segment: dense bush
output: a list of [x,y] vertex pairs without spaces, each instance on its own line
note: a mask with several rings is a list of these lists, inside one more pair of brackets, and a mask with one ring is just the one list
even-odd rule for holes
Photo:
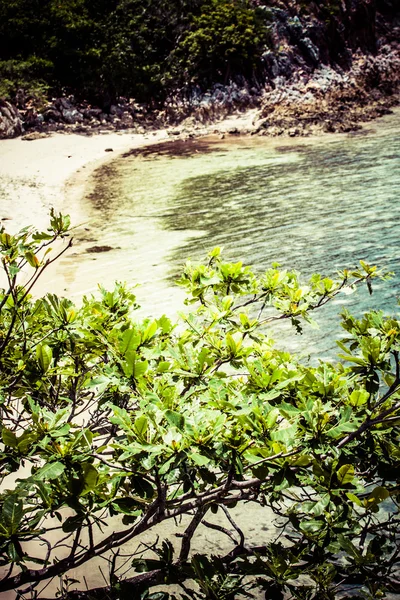
[[[148,101],[163,98],[170,87],[177,87],[187,82],[186,77],[192,78],[204,85],[240,75],[253,76],[255,67],[260,64],[260,57],[267,39],[265,25],[256,8],[252,8],[247,0],[176,0],[166,3],[159,0],[114,0],[107,2],[88,0],[13,0],[0,0],[0,78],[9,82],[1,88],[11,95],[21,86],[31,91],[45,82],[57,94],[66,91],[87,99],[100,100],[106,104],[120,94]],[[29,77],[25,65],[31,64],[34,68]],[[10,76],[10,60],[14,69]]]
[[[182,598],[232,600],[241,592],[264,589],[267,598],[332,599],[342,595],[377,599],[388,590],[398,591],[400,553],[398,533],[400,386],[400,322],[375,311],[358,320],[346,313],[342,316],[346,337],[340,341],[342,363],[321,362],[313,367],[276,348],[269,336],[269,323],[288,318],[298,331],[310,315],[343,291],[350,292],[357,283],[366,282],[369,288],[378,272],[363,262],[356,271],[344,271],[335,279],[315,275],[303,285],[297,273],[271,268],[259,277],[247,266],[223,262],[217,248],[210,253],[205,264],[186,264],[180,283],[188,292],[188,307],[176,324],[168,318],[134,319],[135,297],[120,283],[111,292],[100,288],[99,297],[84,297],[81,307],[50,293],[36,301],[30,293],[40,275],[54,259],[49,247],[69,233],[69,218],[53,214],[50,228],[42,233],[26,229],[14,236],[0,231],[0,252],[6,283],[0,294],[0,411],[1,425],[0,564],[3,570],[0,592],[17,588],[30,598],[52,578],[61,576],[101,555],[109,558],[109,587],[90,591],[89,598],[169,598],[168,592],[148,595],[154,584],[182,583]],[[232,507],[256,503],[274,515],[278,535],[265,545],[249,543],[230,513]],[[125,556],[124,548],[160,523],[169,522],[172,533],[177,518],[185,516],[183,537],[154,543],[154,557]],[[214,527],[232,544],[230,553],[217,557],[190,554],[191,544],[200,528]],[[66,599],[78,596],[67,589],[75,583],[63,578],[61,596]],[[218,522],[210,522],[210,512],[220,515]],[[120,516],[117,527],[109,517]]]
[[201,13],[194,16],[190,25],[177,45],[175,56],[181,58],[173,66],[182,72],[186,73],[190,81],[205,83],[221,82],[227,83],[231,77],[240,74],[250,80],[254,78],[261,66],[261,55],[268,38],[265,13],[249,8],[246,2],[236,2],[216,0],[209,0],[203,4]]

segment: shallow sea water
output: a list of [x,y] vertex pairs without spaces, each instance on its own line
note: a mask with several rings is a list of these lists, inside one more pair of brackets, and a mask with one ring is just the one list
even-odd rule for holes
[[[89,218],[86,230],[79,233],[75,253],[65,258],[60,266],[66,279],[64,288],[74,296],[93,289],[97,281],[109,283],[115,279],[141,283],[137,293],[143,314],[175,313],[179,308],[184,295],[172,284],[186,259],[201,259],[213,246],[223,246],[226,259],[251,264],[260,272],[276,261],[286,268],[299,270],[307,277],[316,271],[332,277],[338,269],[356,266],[361,259],[395,273],[391,282],[375,282],[372,298],[364,289],[351,296],[341,296],[315,316],[321,328],[318,332],[306,327],[303,337],[291,335],[287,324],[273,330],[272,335],[282,344],[307,356],[332,357],[336,353],[334,339],[342,335],[337,316],[343,306],[358,314],[372,308],[398,313],[396,298],[400,295],[400,268],[398,259],[400,211],[400,110],[368,126],[356,134],[291,140],[272,140],[256,137],[209,138],[157,145],[145,150],[128,153],[94,174],[90,191],[84,201]],[[104,253],[86,253],[96,243],[113,249]]]

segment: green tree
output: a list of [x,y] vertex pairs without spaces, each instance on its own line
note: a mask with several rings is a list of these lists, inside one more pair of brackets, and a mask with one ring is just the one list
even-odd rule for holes
[[20,87],[33,94],[36,89],[48,89],[52,94],[72,93],[79,97],[109,105],[117,97],[123,95],[149,102],[163,100],[170,90],[182,86],[189,72],[189,77],[204,86],[222,79],[237,76],[252,77],[263,49],[265,29],[262,18],[245,0],[175,0],[166,3],[159,0],[112,0],[108,2],[88,0],[0,0],[0,75],[3,80],[0,93],[13,96]]
[[194,15],[189,26],[184,33],[176,49],[177,64],[178,68],[189,75],[191,81],[199,83],[205,82],[209,83],[218,82],[227,83],[230,78],[240,75],[252,80],[260,70],[261,64],[261,55],[268,42],[268,31],[266,25],[265,14],[251,7],[248,2],[241,0],[208,0],[202,5],[200,14]]
[[[69,218],[52,213],[49,230],[41,233],[28,228],[15,235],[0,231],[0,250],[6,285],[0,293],[0,410],[1,426],[0,563],[3,569],[0,592],[18,588],[32,593],[52,577],[62,576],[100,556],[109,557],[110,587],[90,591],[90,598],[174,598],[168,592],[151,594],[153,585],[174,582],[182,585],[182,598],[229,600],[261,588],[269,598],[330,599],[345,595],[375,599],[390,591],[398,591],[399,550],[398,523],[400,402],[399,321],[375,311],[358,320],[344,312],[342,323],[347,335],[340,343],[342,363],[321,362],[314,367],[275,347],[269,335],[269,325],[278,319],[289,319],[298,331],[320,308],[345,289],[381,276],[375,268],[361,262],[359,269],[339,273],[336,279],[315,275],[304,284],[297,273],[272,267],[258,277],[250,267],[223,261],[218,248],[210,252],[204,264],[187,264],[179,283],[188,291],[188,307],[176,324],[166,317],[135,319],[135,296],[120,283],[111,292],[101,288],[98,297],[84,297],[81,307],[51,294],[35,300],[30,292],[43,271],[69,247]],[[230,513],[232,507],[252,502],[275,514],[278,536],[266,545],[251,545]],[[180,516],[186,516],[186,530],[174,546],[168,539],[153,545],[154,558],[130,556],[131,571],[123,575],[123,547],[164,521],[173,524]],[[190,554],[192,541],[201,528],[215,528],[233,544],[229,553],[219,557]],[[80,596],[71,590],[75,582],[64,578],[61,594],[65,599]],[[53,256],[50,247],[61,238],[66,244]],[[120,517],[117,531],[106,526],[111,516]],[[210,513],[221,515],[218,524],[210,522]],[[198,583],[197,591],[189,591],[190,580]]]

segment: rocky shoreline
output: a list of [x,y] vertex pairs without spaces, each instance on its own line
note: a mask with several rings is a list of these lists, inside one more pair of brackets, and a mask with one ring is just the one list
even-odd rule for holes
[[400,101],[400,43],[397,48],[388,47],[376,57],[360,55],[356,58],[350,71],[324,66],[314,71],[311,75],[299,69],[289,81],[280,75],[267,84],[262,91],[245,85],[241,87],[234,83],[228,86],[217,85],[210,91],[184,102],[180,99],[172,99],[160,110],[152,110],[133,101],[122,99],[106,111],[86,103],[77,103],[72,96],[54,99],[39,111],[28,103],[21,109],[0,99],[0,138],[22,137],[27,140],[33,140],[57,132],[91,135],[101,132],[129,130],[134,133],[143,133],[171,126],[175,135],[196,135],[197,130],[209,126],[218,128],[218,122],[230,115],[256,109],[252,126],[242,130],[235,128],[228,133],[235,134],[243,133],[271,136],[305,136],[327,132],[350,132],[359,130],[362,123],[386,114]]
[[[75,133],[84,135],[127,130],[133,133],[143,133],[171,127],[173,135],[191,136],[208,126],[218,128],[218,122],[230,115],[247,112],[252,108],[256,113],[252,126],[230,131],[232,134],[247,133],[271,136],[303,136],[331,132],[351,132],[360,129],[361,123],[384,115],[400,100],[400,12],[390,0],[382,0],[379,4],[374,0],[343,0],[334,16],[323,11],[323,7],[311,2],[312,10],[304,9],[304,4],[287,0],[271,0],[271,7],[262,7],[268,11],[270,22],[271,49],[267,49],[263,55],[264,73],[262,80],[249,83],[244,80],[215,85],[206,92],[193,85],[167,97],[161,108],[137,103],[134,99],[121,98],[115,103],[102,108],[85,102],[79,102],[72,96],[63,96],[41,104],[34,98],[27,98],[20,89],[12,103],[0,99],[0,139],[22,136],[26,141],[46,136],[54,132]],[[255,0],[254,4],[263,5]]]

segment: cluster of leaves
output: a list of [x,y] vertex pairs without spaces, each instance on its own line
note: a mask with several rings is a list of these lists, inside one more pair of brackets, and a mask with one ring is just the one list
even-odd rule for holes
[[[70,243],[51,259],[50,244],[68,235],[69,218],[52,213],[49,231],[37,232],[26,229],[15,235],[0,231],[0,254],[8,285],[0,292],[0,408],[2,444],[0,448],[0,561],[5,573],[0,581],[0,591],[21,588],[33,593],[38,585],[101,556],[110,557],[110,597],[169,598],[168,592],[151,594],[151,587],[160,583],[180,583],[183,597],[231,600],[255,587],[264,589],[267,597],[334,599],[345,587],[363,588],[364,597],[376,598],[387,590],[397,590],[400,554],[398,532],[400,385],[399,360],[400,322],[375,311],[358,320],[346,313],[342,323],[348,335],[340,343],[344,365],[325,362],[313,367],[276,348],[268,334],[268,324],[278,319],[290,319],[297,329],[320,307],[347,288],[380,276],[376,269],[362,262],[358,270],[341,272],[336,279],[315,275],[304,285],[296,272],[284,271],[275,266],[258,277],[249,266],[223,262],[219,249],[212,250],[205,264],[187,264],[179,283],[187,290],[189,307],[175,324],[167,318],[135,320],[135,296],[120,283],[111,292],[100,287],[100,297],[85,297],[81,306],[51,294],[36,300],[29,293],[42,272]],[[128,575],[118,559],[118,549],[153,529],[157,524],[186,516],[188,524],[179,542],[155,545],[156,559],[132,557]],[[276,516],[277,538],[264,546],[252,546],[232,518],[230,508],[250,502],[267,507]],[[233,549],[225,556],[189,555],[195,533],[210,526],[229,538]],[[207,512],[218,512],[227,525],[209,523]],[[118,530],[107,534],[107,523],[113,515],[120,520]],[[198,589],[188,592],[187,580],[197,581]]]
[[[45,83],[56,94],[65,89],[87,99],[102,100],[105,104],[120,95],[147,101],[165,97],[169,88],[183,85],[188,78],[204,85],[240,75],[251,77],[261,64],[261,56],[267,40],[265,23],[258,9],[251,6],[247,0],[176,0],[166,3],[159,0],[112,0],[108,1],[78,0],[0,0],[0,74],[6,82],[2,88],[11,95],[20,87],[33,91]],[[33,65],[33,71],[27,70],[26,65]]]

